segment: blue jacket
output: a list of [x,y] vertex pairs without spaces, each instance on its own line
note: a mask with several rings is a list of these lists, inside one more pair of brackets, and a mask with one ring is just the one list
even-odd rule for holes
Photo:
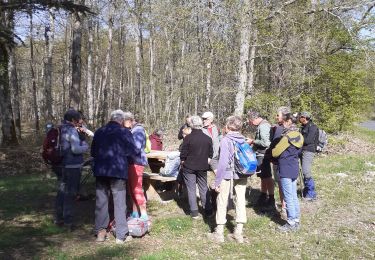
[[84,141],[80,140],[77,130],[73,124],[67,121],[62,121],[60,137],[61,147],[63,158],[62,162],[62,166],[66,168],[80,168],[84,160],[83,155],[89,148],[88,144]]
[[113,121],[111,121],[104,126],[100,128],[95,132],[91,148],[91,155],[94,159],[94,176],[98,177],[99,176],[110,177],[122,179],[128,179],[128,162],[130,157],[141,152],[136,147],[131,132],[127,129],[123,127],[118,123]]
[[134,154],[133,153],[132,159],[130,163],[133,164],[140,165],[144,166],[148,164],[145,151],[146,141],[146,135],[144,127],[140,124],[138,123],[130,130],[133,135],[134,142],[138,150],[140,150],[140,153]]

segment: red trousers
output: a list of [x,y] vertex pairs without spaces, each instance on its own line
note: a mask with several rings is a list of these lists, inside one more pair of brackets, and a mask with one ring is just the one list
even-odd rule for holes
[[146,201],[143,191],[142,184],[143,176],[144,166],[140,165],[132,164],[130,166],[129,164],[128,176],[129,192],[134,203],[138,206],[145,205]]

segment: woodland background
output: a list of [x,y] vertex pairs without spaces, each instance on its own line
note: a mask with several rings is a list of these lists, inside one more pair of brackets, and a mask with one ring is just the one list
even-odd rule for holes
[[186,113],[197,114],[210,109],[221,123],[231,113],[242,115],[248,109],[256,109],[272,119],[278,106],[289,105],[295,111],[307,110],[312,112],[315,121],[329,132],[337,132],[350,128],[353,122],[373,109],[375,84],[375,47],[374,43],[375,1],[357,0],[291,0],[287,1],[213,0],[78,0],[71,1],[42,0],[0,0],[0,142],[3,147],[18,144],[22,138],[22,123],[31,123],[36,133],[40,132],[47,121],[59,122],[65,110],[72,107],[83,111],[91,127],[95,128],[106,122],[110,111],[119,108],[142,115],[147,126],[171,128],[181,123]]

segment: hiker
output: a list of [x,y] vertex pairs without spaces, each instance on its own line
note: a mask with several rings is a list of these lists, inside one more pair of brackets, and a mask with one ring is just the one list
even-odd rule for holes
[[276,116],[277,125],[273,127],[272,132],[272,140],[269,148],[266,153],[266,157],[270,158],[271,161],[273,165],[273,169],[274,179],[277,184],[278,184],[279,192],[279,196],[281,204],[281,212],[282,214],[286,214],[286,206],[285,202],[283,198],[283,195],[281,187],[279,175],[278,160],[272,157],[272,150],[278,143],[281,140],[283,131],[284,131],[284,124],[286,120],[286,119],[290,117],[291,112],[290,108],[285,106],[282,106],[278,108]]
[[211,170],[215,173],[216,171],[219,154],[220,140],[220,132],[217,126],[213,123],[214,119],[214,116],[212,112],[207,111],[202,114],[203,126],[203,127],[202,131],[212,139],[213,149],[213,155],[212,159],[210,163]]
[[310,112],[303,111],[305,112],[300,113],[299,120],[302,126],[300,130],[304,138],[304,141],[302,149],[301,160],[301,164],[304,181],[303,199],[307,201],[311,201],[315,200],[317,195],[315,189],[315,185],[311,170],[314,157],[315,156],[318,139],[319,133],[318,128],[312,121]]
[[185,117],[185,122],[180,128],[178,135],[178,140],[182,140],[183,138],[183,132],[182,132],[185,127],[190,127],[191,123],[191,115],[189,114],[188,113]]
[[287,219],[287,223],[279,227],[279,230],[285,232],[298,230],[300,225],[300,209],[297,194],[297,180],[299,173],[299,156],[304,140],[302,135],[296,125],[297,119],[297,115],[288,114],[284,121],[284,130],[280,142],[272,150],[272,156],[278,159],[280,183],[286,205]]
[[261,183],[260,196],[256,204],[258,206],[268,206],[273,208],[275,207],[274,188],[274,180],[273,182],[271,167],[269,158],[265,157],[266,152],[269,147],[271,143],[271,139],[270,135],[271,131],[271,126],[269,122],[261,116],[259,112],[249,111],[248,116],[249,123],[257,127],[256,135],[254,139],[247,139],[247,141],[253,148],[256,153],[258,163],[257,172],[257,176],[261,179]]
[[60,168],[61,172],[57,172],[58,184],[58,190],[56,200],[56,212],[55,223],[60,226],[63,225],[71,231],[74,229],[74,198],[76,197],[79,187],[81,175],[81,166],[84,160],[82,154],[89,150],[89,145],[83,140],[81,140],[76,128],[82,121],[80,113],[73,109],[69,109],[65,114],[61,126],[60,139],[61,151],[63,156]]
[[128,178],[128,158],[131,156],[140,152],[136,147],[131,133],[127,127],[131,127],[133,117],[131,113],[120,110],[116,110],[111,113],[110,120],[107,124],[96,131],[92,142],[91,155],[94,160],[94,164],[93,171],[96,178],[96,198],[95,221],[95,231],[97,235],[96,241],[101,242],[105,241],[107,236],[107,228],[110,221],[109,210],[108,210],[110,201],[109,194],[111,192],[113,197],[114,215],[116,222],[116,244],[122,244],[129,239],[129,232],[126,217],[126,181]]
[[220,242],[224,242],[224,226],[227,221],[226,214],[227,216],[227,207],[229,199],[231,199],[233,194],[235,194],[235,206],[236,216],[235,221],[237,222],[234,233],[229,236],[234,239],[239,243],[243,243],[243,225],[247,222],[246,209],[246,201],[245,197],[247,182],[247,177],[242,176],[237,174],[234,169],[234,142],[245,143],[245,138],[241,135],[240,131],[242,127],[242,121],[240,117],[236,116],[231,116],[226,119],[226,134],[223,138],[220,144],[220,152],[216,177],[214,186],[216,191],[218,192],[217,200],[216,223],[217,225],[214,232],[208,235],[210,239],[220,243]]
[[141,153],[133,154],[129,166],[129,176],[128,181],[129,189],[132,200],[132,209],[131,218],[140,218],[145,221],[148,221],[148,217],[146,207],[146,199],[144,195],[142,184],[143,180],[144,167],[148,164],[145,151],[146,143],[146,133],[144,127],[141,123],[140,116],[136,115],[133,121],[131,130],[136,147],[140,150]]
[[163,131],[160,129],[156,129],[149,137],[149,139],[151,143],[151,150],[163,150]]
[[191,124],[192,132],[184,138],[181,148],[180,158],[183,169],[183,178],[187,187],[191,218],[195,219],[199,219],[196,191],[196,183],[198,185],[201,203],[205,211],[205,216],[212,216],[212,208],[207,185],[207,171],[210,168],[209,163],[213,156],[212,141],[209,137],[202,132],[202,125],[203,127],[202,119],[198,116],[191,116]]

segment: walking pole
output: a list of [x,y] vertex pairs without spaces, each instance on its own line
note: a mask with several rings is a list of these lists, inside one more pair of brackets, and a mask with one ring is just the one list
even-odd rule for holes
[[300,190],[301,194],[301,198],[304,198],[303,193],[304,187],[303,174],[301,168],[299,168],[299,177],[298,175]]

